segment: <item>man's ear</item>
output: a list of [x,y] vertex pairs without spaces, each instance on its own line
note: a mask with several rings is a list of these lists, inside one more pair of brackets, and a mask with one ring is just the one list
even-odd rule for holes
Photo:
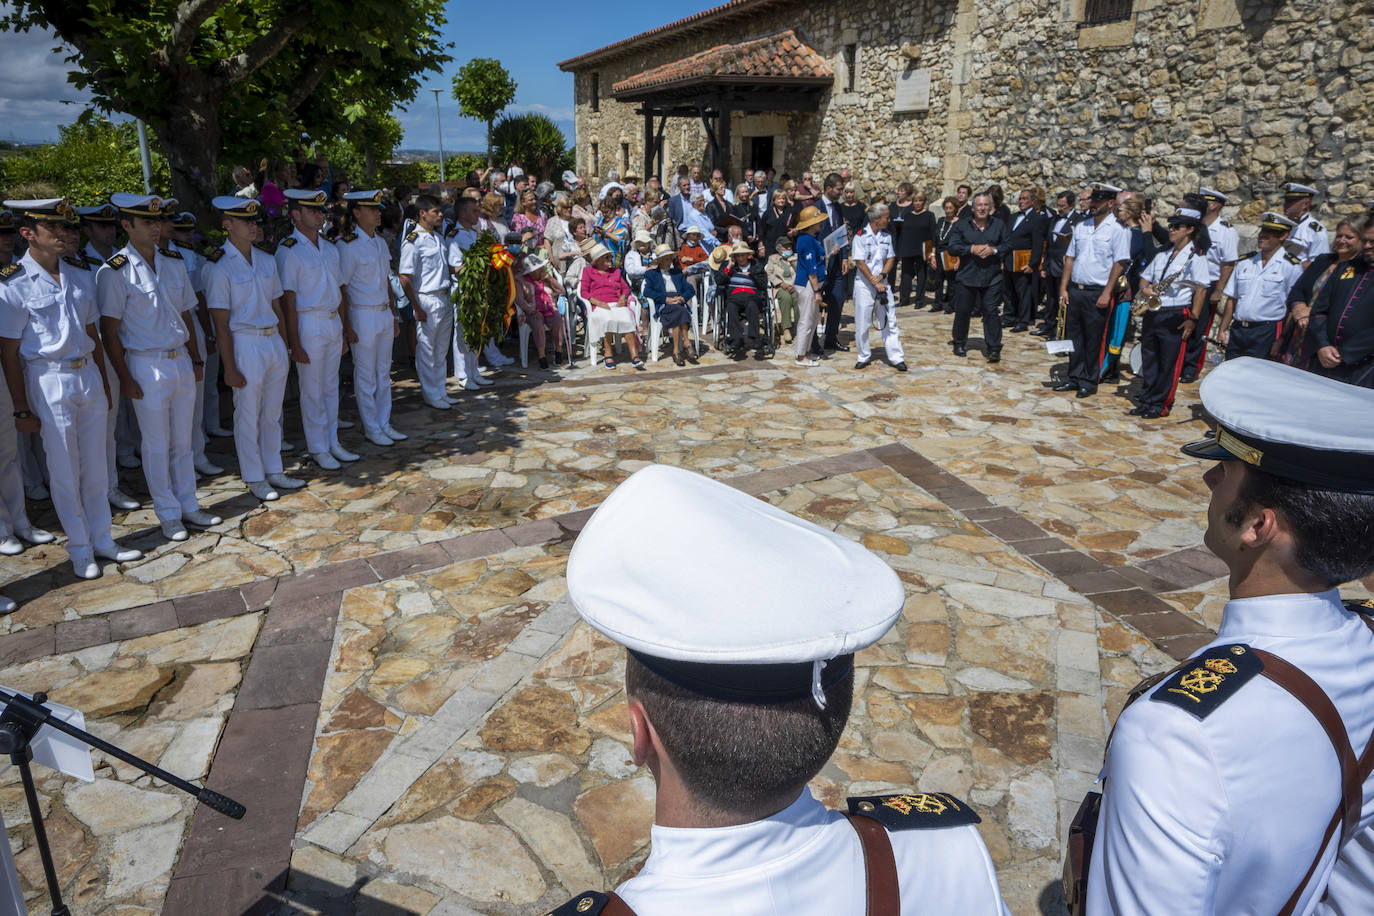
[[647,712],[641,702],[631,699],[627,705],[633,741],[633,761],[637,767],[642,766],[653,756],[658,756],[661,748],[657,734],[649,720]]
[[1245,522],[1245,528],[1242,533],[1241,542],[1246,549],[1254,550],[1273,544],[1280,533],[1281,525],[1278,515],[1274,509],[1266,507],[1259,510],[1257,514]]

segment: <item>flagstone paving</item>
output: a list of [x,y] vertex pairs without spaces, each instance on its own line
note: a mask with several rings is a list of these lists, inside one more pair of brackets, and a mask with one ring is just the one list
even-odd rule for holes
[[[36,770],[63,890],[76,913],[540,914],[578,890],[609,887],[635,872],[646,856],[654,784],[629,758],[620,650],[578,621],[566,598],[565,557],[588,512],[624,477],[651,461],[693,467],[869,545],[900,573],[908,598],[898,626],[860,658],[854,715],[836,755],[812,786],[831,805],[848,794],[912,788],[949,791],[975,804],[1012,913],[1060,912],[1056,884],[1067,821],[1100,765],[1103,741],[1129,687],[1209,639],[1225,600],[1224,569],[1200,546],[1206,496],[1199,466],[1176,450],[1205,429],[1187,410],[1149,425],[1123,415],[1129,403],[1109,393],[1081,402],[1044,389],[1048,357],[1023,337],[1012,337],[999,366],[945,356],[946,318],[908,312],[901,317],[913,371],[900,376],[878,363],[861,373],[839,358],[806,372],[779,361],[728,363],[712,352],[698,369],[580,370],[553,384],[541,373],[506,373],[498,387],[463,397],[457,415],[418,410],[412,384],[400,384],[396,424],[413,437],[389,451],[362,445],[363,461],[333,474],[302,469],[311,487],[263,507],[226,474],[200,494],[227,521],[179,545],[162,541],[148,510],[118,515],[116,535],[149,553],[91,583],[71,579],[61,547],[33,548],[0,569],[0,590],[22,601],[0,636],[0,683],[85,709],[90,730],[176,773],[236,797],[250,808],[243,822],[230,821],[122,763],[96,755],[97,781],[88,785]],[[0,775],[0,805],[31,907],[43,909],[41,869],[16,773]],[[142,493],[136,472],[124,472],[127,490]],[[232,466],[225,439],[211,453]]]

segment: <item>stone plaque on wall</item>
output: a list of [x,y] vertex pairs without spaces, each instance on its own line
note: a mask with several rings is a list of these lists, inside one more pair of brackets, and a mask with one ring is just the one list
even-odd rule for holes
[[930,110],[931,69],[909,69],[900,74],[896,81],[894,111],[899,113],[906,112],[922,112]]

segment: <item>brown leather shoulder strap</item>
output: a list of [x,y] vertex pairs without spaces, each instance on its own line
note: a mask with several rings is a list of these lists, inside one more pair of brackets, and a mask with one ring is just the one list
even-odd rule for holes
[[601,911],[601,916],[635,916],[634,912],[616,893],[612,892],[608,895],[609,899]]
[[859,837],[864,857],[867,893],[867,916],[900,916],[900,897],[896,865],[890,839],[886,828],[876,820],[860,815],[845,815]]

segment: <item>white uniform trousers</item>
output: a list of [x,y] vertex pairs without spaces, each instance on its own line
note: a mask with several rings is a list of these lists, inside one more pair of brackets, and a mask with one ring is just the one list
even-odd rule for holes
[[140,431],[137,424],[137,419],[129,398],[118,395],[115,399],[115,410],[117,414],[116,439],[117,457],[132,458],[138,455],[140,448]]
[[240,331],[233,332],[234,354],[238,370],[246,380],[245,387],[234,389],[234,437],[241,478],[248,483],[263,481],[267,474],[281,473],[283,469],[281,458],[283,400],[288,370],[288,359],[285,345],[279,335]]
[[299,388],[300,412],[308,453],[329,453],[331,447],[338,446],[339,367],[342,354],[342,324],[335,311],[319,311],[297,312],[297,327],[300,344],[310,362],[296,365]]
[[98,369],[88,356],[81,368],[64,368],[42,360],[28,362],[25,373],[30,403],[38,420],[49,472],[49,487],[54,508],[67,537],[67,550],[74,560],[91,561],[94,547],[113,547],[106,463],[106,420],[110,411]]
[[13,422],[3,420],[14,412],[9,387],[0,380],[0,539],[13,536],[17,530],[31,528],[26,513],[25,498],[21,465],[19,457],[19,435]]
[[194,383],[194,396],[191,444],[193,465],[206,461],[205,450],[208,438],[204,430],[203,413],[204,408],[203,389],[207,381],[212,378],[209,373],[210,362],[206,359],[207,347],[205,337],[198,321],[193,319],[191,323],[197,342],[198,351],[204,360],[202,381],[194,381],[194,370],[191,375]]
[[453,375],[459,385],[466,385],[469,379],[476,380],[478,373],[478,359],[477,354],[469,349],[464,339],[462,325],[457,316],[456,304],[454,310],[454,330],[452,351],[453,363]]
[[[220,363],[217,346],[207,349],[203,331],[198,336],[204,361],[203,380],[200,386],[201,392],[201,409],[197,415],[197,421],[204,435],[204,439],[208,439],[208,430],[220,428],[219,384],[218,379]],[[203,446],[201,452],[197,453],[198,459],[203,457]]]
[[120,404],[124,399],[118,392],[119,385],[117,379],[112,381],[112,393],[115,406],[107,411],[105,417],[107,478],[108,490],[113,491],[120,488],[117,460],[117,455],[122,453],[118,451],[117,438],[120,422]]
[[165,350],[150,354],[128,351],[127,362],[129,372],[142,390],[143,398],[132,401],[141,434],[141,456],[143,471],[158,519],[163,522],[180,520],[184,513],[197,511],[196,481],[192,452],[192,440],[201,432],[193,423],[196,395],[194,373],[190,359],[184,350],[170,358]]
[[896,310],[890,287],[887,292],[880,294],[860,275],[855,281],[853,295],[858,361],[865,361],[871,359],[870,331],[876,317],[888,360],[894,364],[904,361],[904,352],[898,336],[896,318]]
[[428,401],[438,401],[446,399],[446,386],[448,349],[452,345],[454,322],[454,307],[444,292],[418,293],[419,304],[426,314],[425,322],[417,322],[416,367],[423,398]]
[[390,423],[391,409],[391,369],[395,326],[392,312],[387,304],[371,306],[352,303],[349,309],[351,326],[358,339],[351,346],[355,398],[364,431],[370,435],[382,434]]

